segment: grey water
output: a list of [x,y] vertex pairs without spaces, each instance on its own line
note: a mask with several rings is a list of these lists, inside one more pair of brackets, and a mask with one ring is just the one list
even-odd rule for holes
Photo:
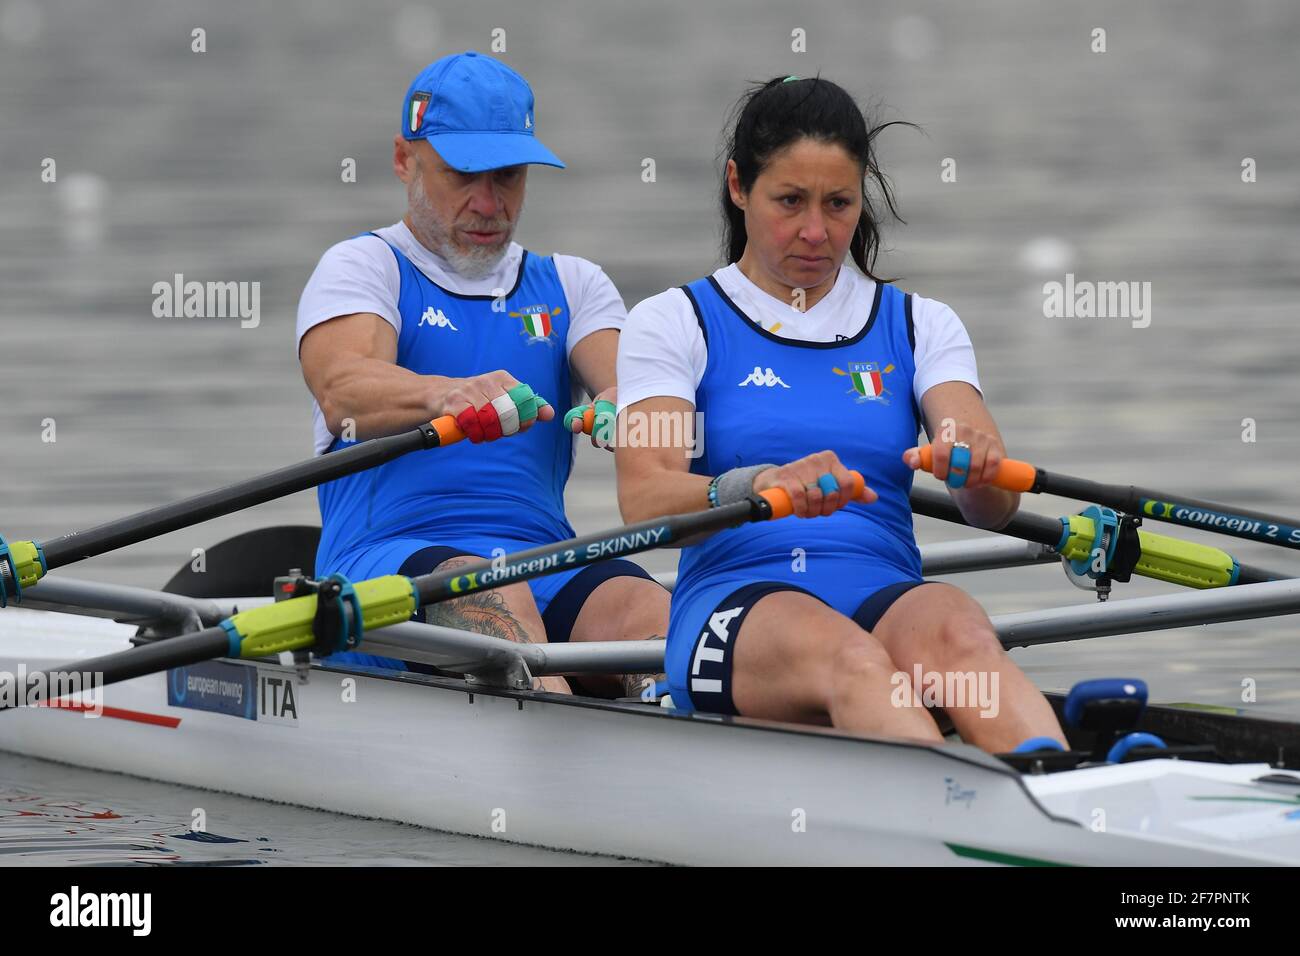
[[[747,80],[820,73],[922,130],[889,129],[877,145],[908,225],[890,226],[880,269],[905,288],[952,305],[972,333],[986,397],[1012,454],[1061,471],[1297,514],[1297,294],[1300,290],[1300,68],[1300,7],[1280,0],[1065,4],[902,2],[604,4],[581,0],[553,4],[163,0],[0,0],[0,531],[11,537],[43,539],[293,462],[311,452],[309,404],[293,350],[296,297],[320,254],[330,243],[400,218],[404,196],[388,165],[403,92],[417,69],[444,53],[506,41],[503,58],[528,76],[538,94],[538,133],[570,166],[533,171],[519,239],[529,248],[583,255],[604,266],[630,304],[716,266],[715,157],[722,120]],[[549,863],[588,860],[221,796],[223,844],[182,839],[190,821],[172,787],[0,756],[0,808],[41,808],[0,818],[0,862]],[[1075,642],[1014,652],[1041,687],[1058,690],[1085,676],[1142,675],[1158,700],[1195,700],[1300,717],[1300,652],[1293,618]],[[77,577],[157,587],[198,548],[259,526],[316,521],[315,497],[308,492],[78,565]],[[261,320],[154,318],[152,286],[180,274],[192,279],[260,282]],[[1150,321],[1044,317],[1044,284],[1069,275],[1081,281],[1150,283]],[[1090,601],[1050,566],[959,577],[993,614]],[[609,455],[583,446],[567,500],[580,533],[618,524]],[[1298,565],[1293,552],[1232,542],[1240,560],[1284,570]],[[921,543],[974,535],[919,518]],[[1073,503],[1043,498],[1025,504],[1041,514],[1067,514]],[[1138,581],[1116,597],[1166,593],[1164,586]],[[652,552],[645,566],[670,571],[674,555]],[[1257,703],[1242,703],[1243,681],[1257,687]]]

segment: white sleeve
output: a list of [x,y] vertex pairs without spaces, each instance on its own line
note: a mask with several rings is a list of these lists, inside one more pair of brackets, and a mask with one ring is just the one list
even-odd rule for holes
[[682,290],[673,288],[643,301],[632,309],[620,338],[617,366],[619,411],[642,400],[653,397],[677,397],[695,405],[697,389],[707,365],[707,347],[691,303]]
[[400,293],[400,275],[394,253],[384,240],[376,236],[359,236],[336,244],[325,252],[303,290],[298,307],[296,335],[299,348],[304,336],[312,327],[337,317],[363,312],[374,313],[386,319],[400,335],[401,321],[398,305]]
[[923,394],[936,385],[952,381],[967,382],[980,391],[973,346],[965,327],[953,310],[943,303],[913,295],[913,321],[916,340],[914,394],[919,408]]
[[621,330],[627,319],[627,311],[622,298],[614,284],[598,265],[579,257],[557,254],[552,257],[571,312],[566,343],[566,354],[570,354],[577,343],[593,332],[609,328]]

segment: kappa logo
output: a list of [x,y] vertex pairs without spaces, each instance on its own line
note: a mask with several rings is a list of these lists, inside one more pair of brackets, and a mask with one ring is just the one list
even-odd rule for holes
[[752,385],[766,387],[774,387],[791,388],[769,367],[765,369],[759,366],[755,366],[752,372],[742,381],[737,384],[741,387]]
[[441,310],[428,307],[421,317],[419,324],[420,327],[427,325],[433,328],[449,328],[453,331],[459,331],[457,327],[449,320]]
[[531,130],[533,126],[531,114],[527,113],[525,115],[525,129]]

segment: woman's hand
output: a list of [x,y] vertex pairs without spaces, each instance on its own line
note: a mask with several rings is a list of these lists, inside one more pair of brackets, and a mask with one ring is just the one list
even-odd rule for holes
[[[940,437],[932,442],[932,473],[938,479],[946,482],[949,474],[953,448],[962,442],[969,448],[970,462],[967,476],[962,488],[971,489],[990,485],[997,475],[999,467],[1005,456],[1005,450],[999,437],[964,424],[955,423],[941,430]],[[920,469],[920,449],[914,446],[903,453],[903,461],[914,470]]]
[[[862,494],[857,500],[852,498],[853,479],[849,471],[834,452],[828,450],[813,454],[781,466],[761,472],[754,478],[753,491],[758,492],[772,488],[783,488],[791,499],[794,515],[800,517],[829,516],[853,500],[869,503],[877,500],[878,496],[872,489],[864,486]],[[823,490],[818,480],[827,475],[833,480],[833,484],[823,481],[832,490]]]
[[[577,406],[566,413],[565,424],[574,435],[584,433],[584,413],[593,407],[599,410],[602,404],[607,402],[610,406],[617,407],[617,386],[611,386],[593,397],[592,402]],[[617,429],[617,419],[611,409],[606,415],[596,415],[590,438],[593,447],[614,451]]]

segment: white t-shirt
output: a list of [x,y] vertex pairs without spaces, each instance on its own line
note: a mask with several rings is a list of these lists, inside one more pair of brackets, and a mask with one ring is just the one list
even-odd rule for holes
[[[673,288],[640,302],[631,310],[620,340],[617,370],[619,410],[650,397],[678,397],[694,405],[697,389],[707,366],[707,347],[691,302],[680,288]],[[773,297],[749,280],[734,263],[712,274],[723,290],[747,316],[777,336],[813,342],[829,342],[857,335],[870,314],[877,284],[847,265],[841,268],[833,288],[807,312],[800,313],[788,302]],[[975,357],[969,337],[959,318],[945,303],[913,295],[916,372],[912,388],[919,408],[922,395],[934,385],[952,381],[966,382],[979,389]]]
[[[362,312],[375,313],[390,323],[400,336],[402,319],[399,313],[400,275],[398,264],[389,243],[399,249],[426,277],[444,289],[463,295],[500,295],[514,287],[524,249],[513,241],[492,275],[471,281],[456,274],[448,263],[419,242],[402,221],[368,235],[354,237],[334,245],[325,252],[303,290],[298,309],[296,335],[298,348],[308,330],[333,318]],[[603,328],[623,329],[627,316],[625,305],[615,285],[596,264],[578,257],[556,254],[553,258],[568,303],[570,319],[566,342],[566,356],[586,336]],[[333,440],[317,402],[313,399],[315,454],[322,454]]]

